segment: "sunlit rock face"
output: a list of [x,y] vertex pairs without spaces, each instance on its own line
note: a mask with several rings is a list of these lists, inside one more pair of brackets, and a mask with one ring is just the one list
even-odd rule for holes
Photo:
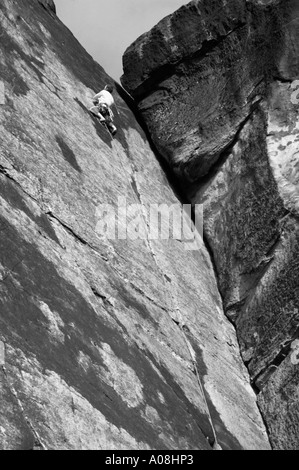
[[298,109],[299,105],[298,20],[299,4],[295,1],[263,0],[210,2],[211,1],[193,1],[162,21],[128,48],[123,59],[124,69],[123,84],[136,101],[157,148],[179,179],[187,197],[194,203],[204,204],[204,233],[214,258],[220,290],[226,313],[236,326],[243,359],[249,370],[274,448],[299,449],[299,416],[297,393],[299,377],[296,352],[299,327],[298,216],[299,205],[298,138],[299,132]]
[[[208,251],[199,237],[196,250],[189,250],[191,242],[175,239],[151,239],[147,216],[150,204],[180,204],[133,114],[121,96],[115,91],[117,136],[113,139],[101,124],[88,113],[93,95],[113,80],[92,59],[53,13],[35,0],[3,0],[0,4],[1,41],[0,46],[0,81],[3,94],[0,107],[0,388],[0,449],[203,449],[270,449],[269,443],[247,371],[242,361],[234,328],[224,314],[213,266]],[[131,237],[118,237],[99,230],[103,209],[107,203],[117,218],[117,235],[125,232],[127,222],[131,223]],[[118,211],[120,202],[138,215],[144,236],[134,241],[133,217],[121,218]]]

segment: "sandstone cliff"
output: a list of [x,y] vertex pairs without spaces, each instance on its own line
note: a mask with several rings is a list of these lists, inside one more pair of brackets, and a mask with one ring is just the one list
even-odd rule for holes
[[299,449],[298,371],[299,299],[298,244],[299,240],[298,169],[299,98],[298,2],[294,0],[232,0],[226,1],[194,0],[164,20],[130,46],[123,57],[124,73],[122,83],[138,103],[138,107],[150,131],[156,147],[180,180],[185,193],[192,202],[204,204],[204,228],[206,239],[213,255],[226,314],[235,323],[244,361],[247,365],[274,448],[285,449]]
[[[0,4],[0,83],[4,94],[0,107],[1,144],[0,159],[0,384],[1,396],[0,419],[0,449],[211,449],[219,446],[224,449],[269,449],[268,440],[247,371],[242,361],[234,328],[224,314],[213,267],[208,251],[200,240],[197,251],[187,251],[181,240],[150,240],[144,213],[151,203],[175,204],[179,202],[133,114],[119,94],[115,96],[119,112],[116,121],[119,131],[114,141],[97,120],[88,113],[92,96],[111,80],[102,68],[91,58],[54,14],[55,8],[52,1],[23,0],[3,0]],[[96,231],[99,204],[108,203],[117,211],[118,197],[125,197],[128,204],[139,204],[145,209],[139,212],[146,231],[145,240],[116,240],[105,238]]]

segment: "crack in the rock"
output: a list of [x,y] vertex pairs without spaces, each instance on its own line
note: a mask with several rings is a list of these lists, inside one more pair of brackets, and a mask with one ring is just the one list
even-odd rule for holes
[[146,294],[142,289],[138,287],[134,284],[131,281],[130,284],[133,289],[144,297],[148,300],[154,305],[163,311],[167,313],[168,313],[168,309],[164,307],[158,303],[153,299]]
[[[52,211],[48,211],[44,213],[50,218],[55,219],[60,225],[64,227],[64,229],[78,240],[82,244],[87,246],[98,254],[99,254],[102,259],[107,262],[108,260],[101,252],[91,245],[85,240],[81,237],[72,229],[58,218],[58,217],[54,215]],[[4,167],[3,165],[0,165],[0,173],[2,174],[12,181],[30,198],[40,207],[40,202],[29,193],[25,191],[21,184],[13,178],[9,172],[9,169]],[[43,235],[40,231],[39,233],[43,236]]]
[[58,217],[54,215],[52,211],[49,211],[45,214],[49,217],[56,220],[66,231],[82,244],[89,247],[89,248],[95,252],[106,262],[109,262],[108,258],[103,255],[98,249],[93,246],[79,235],[71,228],[66,224]]
[[[210,437],[206,436],[206,439],[213,449],[217,450],[221,449],[221,448],[218,442],[217,435],[208,403],[207,399],[204,385],[202,380],[200,376],[197,364],[196,356],[191,344],[187,336],[187,330],[186,325],[178,320],[171,318],[173,322],[177,325],[182,333],[184,339],[188,350],[190,355],[192,368],[191,369],[196,378],[200,392],[204,402],[206,409],[207,415],[210,425],[213,437],[213,440],[211,441]],[[202,430],[200,424],[199,427],[204,434],[203,430]]]
[[108,304],[109,306],[114,307],[113,303],[111,302],[110,297],[105,295],[106,294],[101,294],[95,287],[91,286],[90,286],[92,291],[96,297],[100,298],[104,304]]
[[54,219],[59,222],[60,225],[64,227],[65,230],[69,233],[76,239],[81,243],[84,245],[88,245],[91,249],[92,248],[88,243],[88,242],[81,237],[71,228],[67,225],[60,219],[56,216],[54,215],[52,211],[49,211],[45,214],[48,216]]
[[0,173],[2,174],[15,183],[26,195],[39,205],[40,203],[40,202],[24,189],[22,185],[10,175],[9,171],[10,170],[2,165],[0,165]]
[[14,397],[18,405],[22,415],[24,419],[32,433],[35,439],[35,447],[39,447],[43,449],[43,450],[47,450],[46,446],[43,444],[42,440],[32,423],[28,416],[26,414],[24,408],[20,399],[19,398],[15,389],[8,379],[8,375],[6,369],[6,368],[3,364],[1,367],[3,371],[6,382],[9,389],[11,393]]
[[[215,442],[211,442],[211,440],[210,436],[207,436],[205,431],[203,430],[201,425],[199,421],[195,420],[195,423],[198,428],[202,434],[205,439],[206,439],[208,443],[211,447],[211,450],[220,450],[217,447],[218,444],[215,445]],[[171,391],[175,394],[179,401],[181,401],[181,397],[177,392],[175,388],[171,388]],[[190,418],[194,419],[194,417],[191,411],[187,408],[186,409],[187,412],[190,416]],[[190,371],[194,367],[193,363],[191,363]],[[170,387],[170,385],[166,383],[167,386]]]

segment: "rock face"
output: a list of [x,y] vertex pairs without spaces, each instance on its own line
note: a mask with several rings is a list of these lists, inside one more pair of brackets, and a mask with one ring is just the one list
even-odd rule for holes
[[[123,60],[124,68],[123,85],[139,103],[139,107],[148,126],[158,150],[167,158],[173,169],[191,181],[195,181],[201,176],[205,175],[221,154],[234,140],[237,131],[243,124],[264,88],[263,78],[266,70],[270,68],[272,64],[266,48],[261,58],[260,46],[255,29],[264,27],[262,19],[256,14],[257,18],[252,18],[252,31],[250,36],[247,15],[246,2],[237,0],[223,1],[219,9],[219,1],[204,0],[203,2],[193,1],[162,21],[149,33],[138,39],[126,52]],[[244,53],[247,46],[248,54]]]
[[151,31],[140,37],[125,53],[123,84],[135,99],[159,151],[179,177],[186,194],[192,202],[204,204],[204,232],[213,255],[226,313],[236,326],[244,362],[248,367],[263,415],[268,427],[273,447],[279,449],[299,449],[298,368],[297,356],[299,331],[299,264],[298,251],[299,231],[298,146],[299,124],[298,118],[299,98],[298,1],[232,1],[214,2],[193,1],[162,21]]
[[[224,315],[213,267],[208,251],[197,235],[197,250],[189,251],[191,241],[151,239],[147,217],[150,204],[180,204],[133,114],[118,92],[115,97],[119,112],[116,121],[119,131],[115,140],[88,111],[92,96],[111,80],[100,66],[95,63],[55,15],[51,15],[35,0],[3,0],[0,5],[1,42],[0,51],[0,82],[5,94],[1,97],[0,114],[1,149],[0,156],[0,381],[1,403],[0,449],[211,449],[219,446],[224,449],[270,449],[269,443],[247,372],[241,358],[234,328]],[[125,221],[118,210],[120,202],[138,215],[145,237],[135,240],[132,212],[128,213],[132,236],[125,240],[103,235],[100,229],[102,204],[108,204],[117,216],[119,235],[125,231]]]
[[55,4],[53,0],[38,0],[38,2],[42,5],[48,10],[54,12],[56,15],[56,8]]

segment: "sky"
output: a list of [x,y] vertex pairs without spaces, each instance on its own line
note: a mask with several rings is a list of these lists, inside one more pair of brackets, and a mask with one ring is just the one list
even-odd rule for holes
[[55,0],[56,7],[58,16],[91,55],[105,70],[112,78],[118,81],[122,73],[122,56],[126,48],[139,36],[150,29],[163,18],[176,10],[184,4],[189,3],[189,0]]

